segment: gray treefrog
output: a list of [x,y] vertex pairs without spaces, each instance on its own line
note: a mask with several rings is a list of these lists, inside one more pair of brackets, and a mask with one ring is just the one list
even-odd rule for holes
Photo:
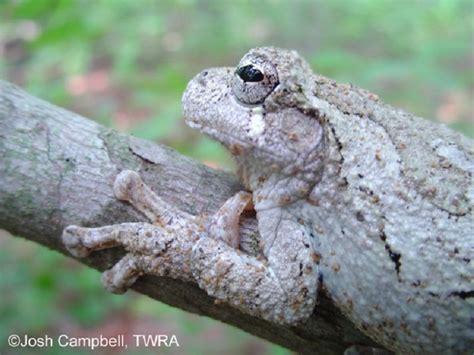
[[[166,275],[196,282],[210,295],[248,313],[276,323],[293,325],[308,318],[316,305],[318,291],[327,293],[346,316],[365,333],[391,350],[404,353],[466,353],[474,348],[474,265],[473,204],[474,145],[472,141],[442,126],[411,115],[382,103],[375,94],[313,74],[309,66],[296,52],[275,48],[255,48],[245,55],[236,68],[216,68],[203,71],[189,83],[183,97],[184,115],[188,124],[222,143],[235,156],[239,175],[248,192],[241,192],[227,201],[212,217],[192,216],[167,205],[146,186],[135,172],[124,171],[117,177],[114,188],[118,198],[128,201],[147,216],[153,223],[129,223],[92,229],[70,226],[64,230],[63,242],[74,255],[83,256],[94,250],[122,244],[130,252],[102,277],[106,287],[115,292],[123,292],[143,273]],[[261,257],[250,256],[239,250],[239,217],[245,209],[255,209],[260,237]]]

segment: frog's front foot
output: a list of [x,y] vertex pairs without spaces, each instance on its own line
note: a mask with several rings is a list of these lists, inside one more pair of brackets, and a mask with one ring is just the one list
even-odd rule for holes
[[210,236],[215,239],[220,240],[226,244],[236,249],[239,249],[240,239],[239,223],[242,213],[245,211],[253,209],[252,194],[244,191],[240,191],[226,201],[222,207],[212,216],[209,219],[207,228]]

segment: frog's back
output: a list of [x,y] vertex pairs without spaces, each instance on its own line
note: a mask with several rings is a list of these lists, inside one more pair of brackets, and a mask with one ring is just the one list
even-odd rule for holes
[[403,162],[403,174],[414,185],[415,189],[434,205],[454,216],[468,216],[474,209],[474,186],[472,176],[474,172],[474,142],[461,134],[450,129],[443,125],[420,118],[385,104],[375,95],[365,90],[345,84],[339,84],[333,80],[320,76],[316,76],[315,95],[325,100],[336,107],[342,112],[347,114],[366,118],[382,126],[394,144]]
[[337,152],[332,160],[338,167],[331,170],[337,172],[337,183],[329,174],[313,192],[313,198],[330,203],[319,203],[312,215],[321,232],[314,248],[322,253],[321,266],[325,285],[334,300],[356,324],[388,347],[403,352],[443,352],[464,353],[474,345],[474,331],[472,327],[474,287],[473,184],[474,150],[472,141],[446,127],[414,116],[385,104],[369,92],[316,76],[315,96],[327,102],[333,108],[328,108],[329,139],[337,141]]

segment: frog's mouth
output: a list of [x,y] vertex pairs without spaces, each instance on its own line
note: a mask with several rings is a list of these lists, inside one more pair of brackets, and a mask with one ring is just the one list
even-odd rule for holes
[[233,75],[234,68],[215,68],[204,70],[193,78],[189,83],[183,95],[182,101],[185,121],[187,125],[198,130],[214,139],[218,140],[228,148],[235,143],[246,144],[240,140],[245,136],[243,118],[248,117],[250,109],[238,104],[231,90],[231,82]]
[[234,155],[245,156],[250,149],[258,148],[260,156],[270,163],[276,163],[284,165],[292,165],[302,159],[301,154],[293,149],[284,149],[284,145],[275,149],[265,141],[265,130],[267,129],[262,105],[244,105],[234,95],[231,88],[234,68],[213,68],[202,71],[189,82],[182,99],[185,121],[187,125],[220,142]]
[[[188,84],[183,94],[182,101],[184,116],[187,124],[193,124],[197,128],[205,126],[213,126],[213,122],[210,121],[210,117],[215,117],[218,112],[218,106],[225,105],[226,93],[230,91],[230,79],[232,74],[229,67],[229,72],[224,68],[211,68],[203,71],[196,75]],[[219,113],[225,115],[224,110]]]

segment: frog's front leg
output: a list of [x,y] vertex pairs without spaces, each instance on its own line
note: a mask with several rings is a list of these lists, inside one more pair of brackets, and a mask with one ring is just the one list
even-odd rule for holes
[[240,191],[226,201],[222,207],[213,215],[209,219],[206,227],[210,237],[221,241],[236,249],[239,249],[240,239],[239,223],[241,214],[245,211],[253,209],[252,194],[244,191]]

